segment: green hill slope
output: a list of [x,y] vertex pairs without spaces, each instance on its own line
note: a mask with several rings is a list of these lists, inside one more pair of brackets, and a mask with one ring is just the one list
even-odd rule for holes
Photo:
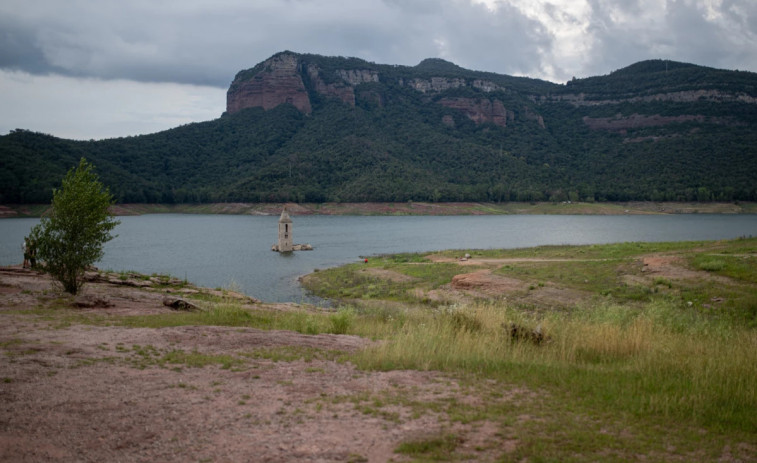
[[[535,79],[469,71],[439,59],[426,60],[414,67],[380,65],[353,58],[334,58],[285,52],[238,74],[228,93],[236,108],[213,121],[190,124],[155,134],[96,141],[73,141],[21,130],[0,137],[0,203],[47,202],[63,174],[83,156],[95,164],[99,174],[120,202],[406,201],[657,200],[757,200],[757,74],[706,68],[684,63],[653,61],[638,63],[605,76],[582,79],[559,85]],[[284,102],[265,109],[258,102],[276,97]],[[280,94],[258,96],[274,86]],[[284,71],[276,64],[285,59],[291,66]]]

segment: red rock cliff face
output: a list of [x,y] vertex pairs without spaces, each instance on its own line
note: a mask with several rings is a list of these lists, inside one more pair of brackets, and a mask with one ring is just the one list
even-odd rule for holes
[[356,97],[354,87],[362,83],[379,82],[378,71],[368,70],[337,70],[335,76],[329,76],[330,83],[325,82],[320,68],[315,64],[304,65],[296,54],[283,53],[273,57],[263,63],[260,70],[256,74],[239,76],[235,79],[227,93],[227,112],[232,113],[251,107],[261,107],[267,110],[285,103],[290,103],[306,114],[310,114],[313,109],[302,77],[306,75],[313,90],[328,97],[336,98],[347,104],[354,106]]
[[251,107],[261,107],[267,110],[284,103],[290,103],[304,113],[309,114],[312,109],[310,101],[299,71],[299,64],[296,55],[283,54],[274,57],[263,63],[263,70],[247,80],[239,81],[235,80],[227,93],[227,113],[233,113]]
[[316,91],[321,94],[339,99],[343,102],[355,107],[355,95],[353,87],[342,82],[327,84],[320,78],[320,70],[316,65],[310,64],[307,69],[308,75]]
[[502,127],[506,127],[509,121],[514,120],[514,113],[506,109],[502,103],[498,100],[462,98],[442,98],[438,103],[444,106],[461,111],[469,118],[477,124],[489,122]]
[[[252,69],[238,74],[227,93],[227,113],[234,113],[246,108],[261,107],[267,110],[286,103],[291,104],[307,115],[313,110],[307,89],[330,98],[334,98],[354,107],[357,98],[379,106],[383,105],[382,96],[369,89],[363,89],[356,94],[356,87],[362,84],[380,82],[379,72],[371,69],[338,69],[328,76],[317,64],[303,62],[297,54],[281,53],[269,59]],[[515,113],[507,109],[499,99],[449,97],[440,99],[438,103],[444,106],[461,112],[476,123],[491,123],[505,128],[515,117]],[[431,94],[462,87],[469,87],[488,92],[502,89],[497,84],[479,79],[469,82],[461,78],[432,77],[428,79],[413,79],[406,82],[400,79],[400,84],[409,86],[418,92]],[[526,108],[525,118],[537,120],[543,128],[544,124],[540,115]],[[453,121],[451,117],[443,122],[449,125]]]

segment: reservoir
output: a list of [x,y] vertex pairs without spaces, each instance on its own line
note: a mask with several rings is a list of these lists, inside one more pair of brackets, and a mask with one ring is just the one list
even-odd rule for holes
[[[641,241],[680,241],[726,239],[757,235],[757,215],[713,215],[707,214],[661,215],[574,216],[558,215],[438,216],[292,216],[294,243],[310,243],[315,250],[283,254],[270,251],[277,238],[278,216],[154,214],[150,215],[119,217],[120,223],[113,232],[119,236],[106,244],[104,259],[95,265],[105,270],[168,274],[205,287],[236,287],[251,296],[270,302],[311,302],[310,298],[297,282],[298,277],[313,271],[356,261],[379,254],[458,249],[522,248],[542,245],[589,244]],[[0,265],[21,264],[23,238],[40,219],[1,219],[0,224]]]

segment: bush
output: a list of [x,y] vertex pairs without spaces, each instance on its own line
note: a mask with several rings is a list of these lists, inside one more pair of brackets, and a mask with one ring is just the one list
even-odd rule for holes
[[336,334],[346,334],[351,326],[354,318],[354,311],[347,309],[340,309],[337,313],[332,315],[329,317],[331,325],[331,333]]
[[716,272],[720,271],[724,269],[726,265],[724,261],[719,259],[710,259],[699,263],[699,268],[706,271],[711,272]]

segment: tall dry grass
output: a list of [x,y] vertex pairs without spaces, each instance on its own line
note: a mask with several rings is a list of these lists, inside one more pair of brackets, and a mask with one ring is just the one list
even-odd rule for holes
[[[640,308],[633,308],[601,304],[569,313],[550,313],[539,316],[514,310],[503,303],[489,302],[442,308],[406,320],[386,341],[356,355],[354,361],[363,368],[437,370],[500,378],[548,388],[590,405],[608,406],[643,415],[654,414],[692,419],[704,425],[745,430],[757,429],[757,348],[757,331],[703,318],[667,300],[656,300]],[[527,340],[512,340],[508,327],[512,322],[528,330],[539,326],[548,339],[539,345]]]

